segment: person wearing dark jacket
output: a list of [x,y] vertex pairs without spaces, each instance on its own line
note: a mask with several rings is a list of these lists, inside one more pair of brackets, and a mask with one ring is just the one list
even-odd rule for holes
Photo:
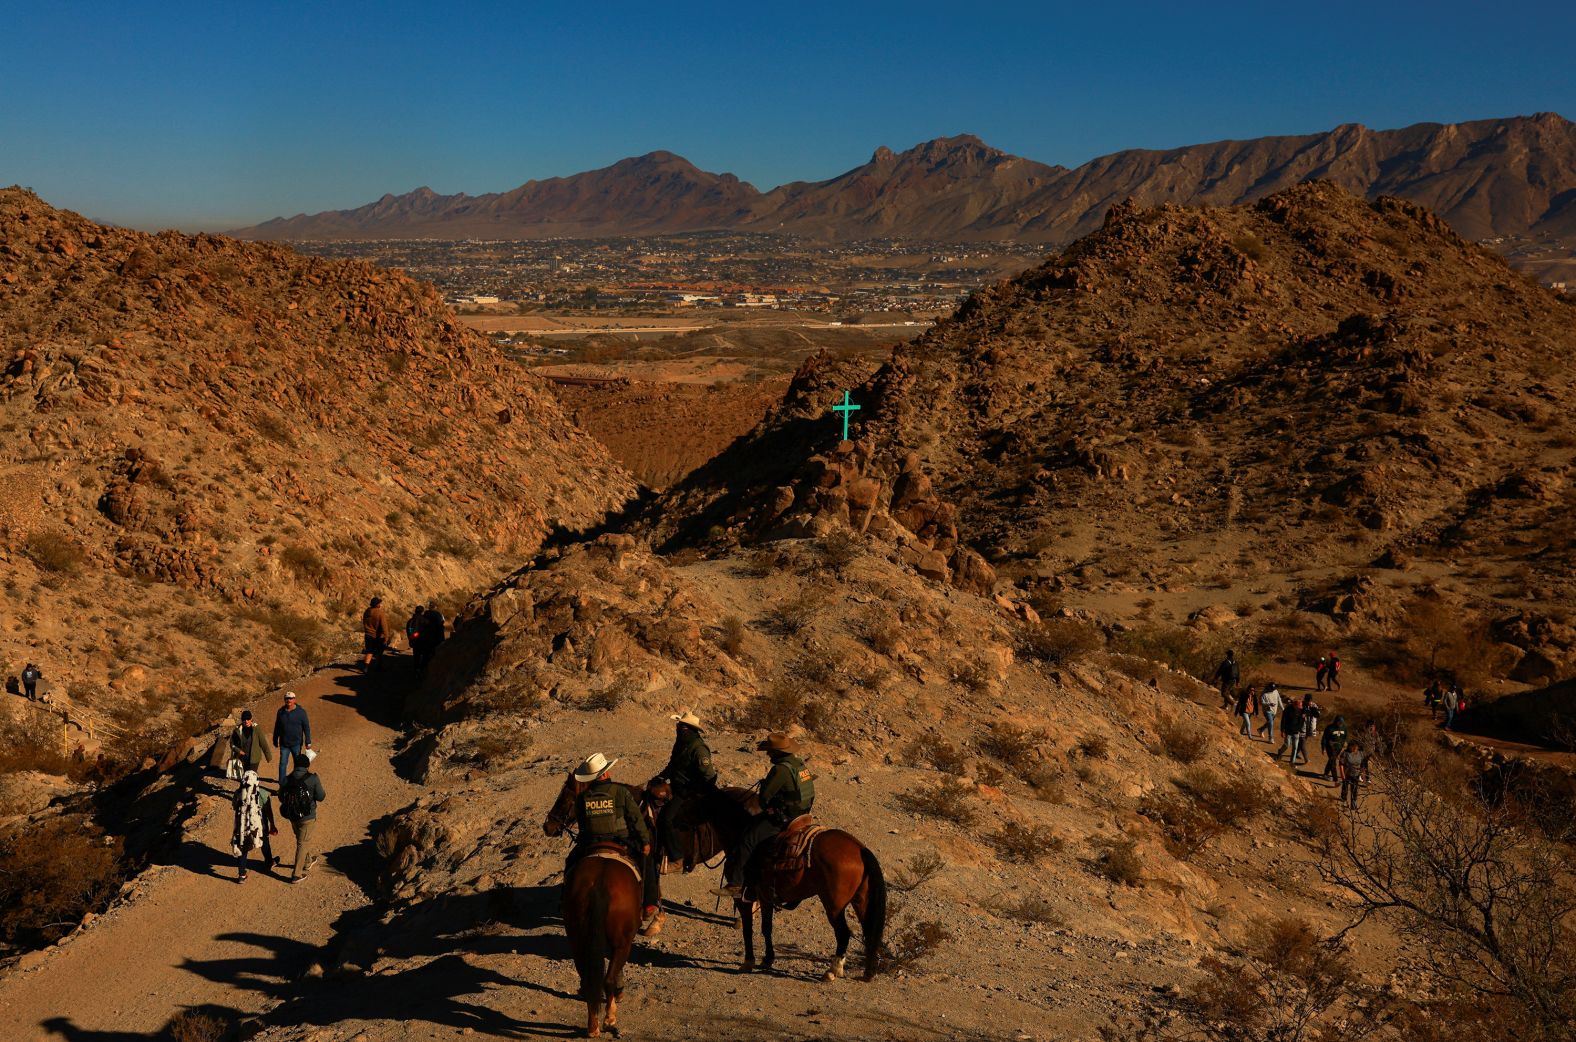
[[[687,710],[670,718],[675,722],[676,737],[668,763],[660,774],[671,785],[672,797],[663,806],[657,820],[657,835],[659,847],[669,862],[675,864],[683,858],[682,844],[674,824],[676,809],[682,800],[715,791],[717,775],[699,718],[692,712]],[[693,865],[685,865],[685,871],[693,870]]]
[[240,723],[232,732],[229,743],[230,761],[238,763],[234,776],[238,777],[246,771],[257,771],[262,761],[272,761],[272,748],[268,739],[257,726],[250,710],[245,710],[242,714]]
[[1288,762],[1294,766],[1297,762],[1304,734],[1303,702],[1291,698],[1286,704],[1281,719],[1283,740],[1282,745],[1275,755],[1277,760],[1282,753],[1289,751]]
[[295,882],[304,877],[316,858],[309,859],[311,838],[315,826],[317,805],[326,799],[326,793],[319,776],[309,770],[318,753],[308,749],[297,759],[295,768],[282,786],[279,802],[281,815],[290,821],[296,842],[294,865],[290,879]]
[[1218,685],[1221,697],[1221,708],[1228,708],[1231,704],[1233,692],[1240,681],[1240,668],[1235,658],[1234,650],[1227,650],[1224,658],[1218,666],[1213,678]]
[[1338,782],[1337,762],[1348,741],[1348,729],[1343,715],[1337,715],[1331,724],[1325,729],[1321,741],[1321,747],[1327,758],[1322,777],[1334,783]]
[[303,752],[311,748],[311,729],[307,712],[297,704],[296,692],[286,691],[284,698],[284,703],[277,713],[273,734],[273,744],[280,754],[279,767],[279,783],[282,788],[295,759],[299,758]]
[[761,783],[758,798],[763,811],[745,831],[728,855],[724,872],[725,884],[715,892],[720,895],[738,898],[742,893],[748,867],[756,850],[779,835],[794,819],[811,812],[815,797],[813,777],[799,754],[797,743],[783,733],[773,733],[757,744],[757,750],[767,752],[772,762],[771,769]]
[[38,682],[44,677],[37,664],[28,663],[21,674],[21,681],[25,695],[30,700],[36,700],[36,690]]
[[380,597],[373,597],[363,616],[363,645],[362,666],[364,671],[376,669],[388,644],[388,628],[387,621]]
[[422,615],[417,643],[415,647],[416,667],[418,672],[424,672],[445,637],[445,620],[435,601]]
[[1241,689],[1236,699],[1235,712],[1242,722],[1240,733],[1244,735],[1252,735],[1252,716],[1258,712],[1257,695],[1256,686],[1251,684]]

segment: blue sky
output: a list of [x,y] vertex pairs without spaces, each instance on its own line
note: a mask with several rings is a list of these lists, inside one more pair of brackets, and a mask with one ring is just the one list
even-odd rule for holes
[[969,131],[1008,151],[1069,166],[1124,147],[1161,148],[1224,138],[1316,131],[1349,121],[1380,128],[1555,110],[1576,119],[1576,4],[1219,4],[885,3],[338,3],[0,2],[0,183],[29,185],[54,204],[137,227],[223,228],[282,214],[348,207],[426,184],[441,192],[504,190],[531,178],[573,173],[662,147],[767,188],[787,180],[827,178],[864,161],[878,144],[900,149],[932,137]]

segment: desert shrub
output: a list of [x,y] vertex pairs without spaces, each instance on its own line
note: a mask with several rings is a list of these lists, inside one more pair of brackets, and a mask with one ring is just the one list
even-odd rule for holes
[[943,866],[942,859],[934,851],[927,851],[912,856],[900,865],[894,866],[887,871],[886,878],[890,887],[901,893],[911,892],[938,875]]
[[174,621],[174,629],[202,641],[214,641],[222,638],[223,634],[219,619],[211,613],[200,611],[187,611],[179,614]]
[[639,691],[641,686],[638,676],[632,672],[621,672],[606,686],[589,694],[581,703],[581,708],[590,711],[613,711],[623,704],[626,699]]
[[728,722],[740,730],[785,730],[797,724],[814,734],[826,730],[831,720],[831,707],[816,696],[816,690],[799,677],[790,673],[778,676],[728,716]]
[[1003,894],[984,900],[981,905],[994,916],[1056,927],[1066,926],[1066,917],[1055,904],[1041,896],[1029,894],[1013,896]]
[[955,780],[945,779],[934,784],[900,794],[897,800],[900,807],[913,813],[948,821],[958,825],[970,825],[977,819],[977,812],[971,802],[972,791],[970,787]]
[[791,566],[792,557],[783,550],[762,548],[756,550],[737,566],[739,573],[747,577],[756,578],[766,578]]
[[1409,600],[1404,606],[1405,618],[1401,639],[1386,646],[1377,642],[1369,651],[1376,668],[1398,681],[1409,684],[1421,677],[1448,676],[1469,687],[1478,687],[1491,677],[1503,675],[1515,662],[1494,638],[1489,620],[1474,616],[1436,596],[1422,595]]
[[1029,773],[1040,761],[1041,751],[1048,739],[1047,733],[1039,729],[1029,729],[1003,722],[993,722],[988,726],[986,734],[978,740],[981,751],[999,761],[1014,771],[1023,774]]
[[222,1042],[229,1030],[227,1023],[218,1016],[197,1010],[188,1010],[177,1015],[167,1025],[164,1033],[168,1035],[172,1042]]
[[852,533],[843,529],[837,529],[820,538],[816,544],[819,560],[821,564],[839,574],[850,565],[864,555],[865,549],[862,541]]
[[874,650],[890,658],[900,653],[906,645],[904,627],[895,613],[886,606],[876,605],[856,624],[856,634]]
[[1045,765],[1040,765],[1030,771],[1026,778],[1036,799],[1042,802],[1058,805],[1065,803],[1067,797],[1065,776],[1062,771]]
[[726,653],[737,658],[743,650],[747,633],[747,628],[743,619],[737,615],[729,615],[723,619],[720,628],[721,634],[719,644]]
[[[242,616],[263,626],[276,638],[292,646],[303,663],[315,663],[327,655],[330,639],[322,623],[310,617],[285,610],[260,607],[250,607],[239,612]],[[291,674],[287,672],[278,682],[290,679]]]
[[1089,759],[1103,759],[1109,754],[1109,741],[1104,735],[1092,734],[1082,737],[1075,747],[1078,753]]
[[302,544],[291,544],[280,553],[280,561],[300,580],[321,585],[327,582],[330,576],[330,568],[315,549]]
[[1051,619],[1025,628],[1018,638],[1018,650],[1024,657],[1054,665],[1062,665],[1082,658],[1100,649],[1105,644],[1101,631],[1091,624],[1076,619]]
[[820,647],[812,646],[790,663],[786,669],[787,673],[803,682],[806,686],[816,689],[826,689],[835,687],[842,671],[840,663],[830,651]]
[[1147,625],[1133,628],[1119,635],[1113,642],[1113,651],[1164,663],[1207,683],[1225,656],[1226,649],[1234,650],[1241,672],[1245,678],[1262,668],[1264,658],[1256,648],[1246,647],[1214,634],[1203,634],[1176,626]]
[[772,628],[781,635],[796,636],[809,627],[827,607],[828,595],[819,587],[807,586],[786,601],[774,607],[769,613],[767,619]]
[[932,767],[946,774],[961,776],[967,769],[967,757],[965,751],[939,735],[927,734],[912,740],[905,749],[905,759],[915,765]]
[[1209,736],[1203,728],[1185,721],[1173,720],[1160,723],[1157,728],[1157,735],[1161,748],[1167,756],[1180,763],[1190,764],[1200,760],[1209,746]]
[[1246,232],[1232,239],[1232,246],[1241,254],[1255,261],[1262,261],[1267,255],[1267,251],[1261,240],[1254,234]]
[[29,535],[25,544],[25,550],[28,556],[40,568],[46,571],[66,575],[78,573],[85,559],[82,547],[63,533],[43,529]]
[[1107,843],[1095,862],[1095,866],[1100,875],[1118,884],[1135,888],[1143,885],[1143,861],[1137,850],[1136,843],[1131,840],[1114,840]]
[[8,944],[29,946],[52,942],[75,926],[80,917],[114,895],[119,885],[120,840],[107,838],[97,826],[85,819],[63,815],[0,833],[0,939]]
[[1002,857],[1009,861],[1028,864],[1035,863],[1064,847],[1065,843],[1047,827],[1026,824],[1016,821],[1007,821],[998,832],[989,837],[989,841]]
[[1167,851],[1180,860],[1188,860],[1224,831],[1224,826],[1210,815],[1207,810],[1185,792],[1151,793],[1140,803],[1139,812],[1159,824]]
[[479,551],[476,543],[469,538],[448,528],[443,528],[429,533],[428,553],[441,554],[460,560],[470,560],[476,557]]
[[1262,812],[1272,809],[1277,798],[1275,791],[1258,779],[1240,772],[1223,777],[1200,767],[1192,767],[1174,782],[1179,790],[1203,809],[1212,820],[1227,828]]
[[952,665],[952,680],[971,691],[980,692],[988,690],[994,678],[993,670],[983,655],[972,655],[962,659]]
[[884,944],[879,964],[881,972],[891,972],[911,967],[933,954],[952,937],[951,933],[940,921],[924,920],[909,924],[905,924],[890,932]]

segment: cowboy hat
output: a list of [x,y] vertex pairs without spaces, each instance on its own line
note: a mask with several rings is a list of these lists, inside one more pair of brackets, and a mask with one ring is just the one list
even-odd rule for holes
[[677,714],[672,714],[670,717],[673,721],[693,728],[697,730],[703,730],[700,719],[692,710],[687,709]]
[[597,752],[588,757],[575,771],[573,777],[575,781],[583,783],[594,781],[618,762],[616,758],[612,760],[607,759],[604,754]]
[[798,754],[799,746],[789,737],[782,733],[775,732],[768,734],[766,738],[757,743],[757,751],[779,752],[790,754]]

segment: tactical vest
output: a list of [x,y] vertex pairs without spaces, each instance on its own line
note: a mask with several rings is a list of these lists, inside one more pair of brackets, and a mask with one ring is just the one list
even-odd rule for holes
[[588,787],[580,797],[581,842],[594,842],[628,839],[628,833],[623,802],[628,797],[611,782],[597,782]]
[[768,810],[786,821],[810,812],[814,802],[814,781],[806,765],[799,757],[790,755],[774,764],[774,771],[785,771],[790,780],[775,794]]

